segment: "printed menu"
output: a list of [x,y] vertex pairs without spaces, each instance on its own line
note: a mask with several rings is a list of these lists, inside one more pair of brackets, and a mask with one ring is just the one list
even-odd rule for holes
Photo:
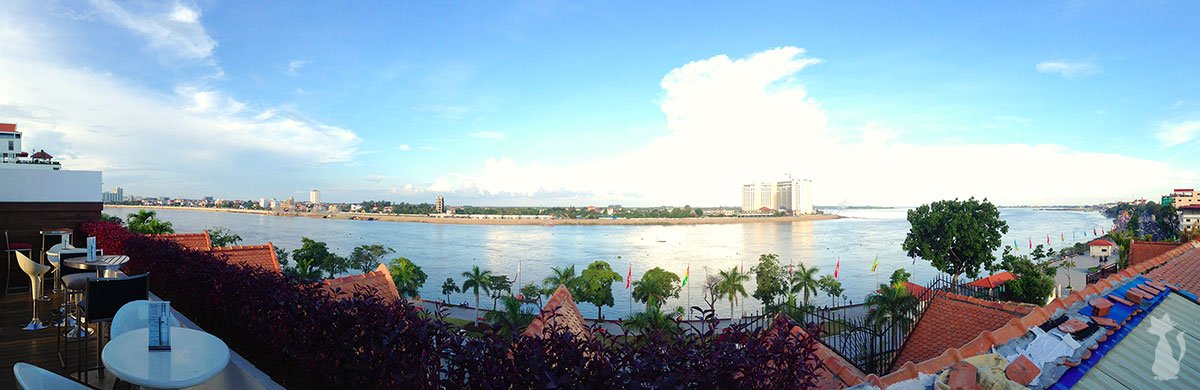
[[149,302],[148,318],[149,350],[170,350],[170,317],[171,313],[169,301],[158,301],[156,302]]
[[87,237],[86,241],[87,247],[87,257],[86,262],[92,262],[96,261],[96,237],[92,236],[93,237]]

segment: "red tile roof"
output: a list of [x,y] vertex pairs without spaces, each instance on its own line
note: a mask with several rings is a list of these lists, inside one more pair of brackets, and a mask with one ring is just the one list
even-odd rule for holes
[[936,357],[949,349],[964,345],[982,333],[1003,327],[1007,323],[1032,311],[1030,307],[998,302],[990,302],[951,293],[938,293],[931,301],[906,341],[895,361],[897,366],[905,362],[920,362]]
[[998,287],[1004,283],[1016,279],[1014,275],[1007,271],[998,273],[968,283],[969,286],[990,289]]
[[232,263],[258,267],[278,273],[281,271],[275,252],[273,245],[269,242],[265,245],[243,246],[221,247],[212,248],[211,253]]
[[541,313],[536,317],[524,331],[524,335],[534,337],[542,337],[545,326],[552,325],[560,326],[565,330],[583,337],[591,337],[591,330],[586,324],[572,296],[565,286],[560,285],[544,306]]
[[[815,345],[815,354],[820,364],[817,373],[817,383],[815,389],[839,389],[857,385],[863,382],[864,375],[860,370],[824,344],[818,341]],[[798,325],[792,328],[792,335],[798,337],[808,337],[807,333]]]
[[925,301],[933,297],[925,295],[928,289],[925,287],[905,280],[905,287],[909,294],[919,298],[924,298]]
[[49,154],[44,151],[45,150],[40,150],[32,155],[31,158],[36,159],[46,159],[48,160],[54,158]]
[[181,246],[187,249],[202,251],[208,251],[212,250],[211,238],[206,230],[201,233],[162,234],[158,235],[153,235],[152,237],[164,239],[176,242]]
[[376,295],[386,302],[395,302],[401,299],[390,273],[386,265],[381,264],[373,271],[362,274],[351,275],[324,281],[326,289],[337,298],[348,298],[353,296],[354,292],[361,288],[369,286],[375,290]]
[[[1121,271],[1064,297],[1056,298],[1046,305],[1032,310],[1022,317],[1009,320],[1003,327],[982,333],[959,347],[947,349],[936,357],[917,363],[907,362],[886,376],[867,375],[860,380],[883,388],[902,381],[915,378],[920,374],[934,374],[965,358],[987,353],[995,346],[1007,343],[1015,338],[1025,335],[1029,328],[1043,324],[1058,310],[1064,310],[1077,303],[1086,302],[1110,288],[1127,283],[1128,279],[1141,274],[1153,279],[1179,285],[1190,291],[1200,291],[1200,239],[1180,246],[1159,256],[1137,265],[1132,265]],[[910,335],[909,343],[913,342]]]
[[16,124],[2,123],[0,123],[0,132],[16,132]]
[[1089,241],[1089,246],[1115,246],[1116,244],[1111,241],[1101,238],[1103,239],[1097,239],[1090,242]]
[[1180,243],[1160,242],[1133,241],[1130,250],[1129,265],[1136,265],[1142,263],[1169,251],[1181,245]]

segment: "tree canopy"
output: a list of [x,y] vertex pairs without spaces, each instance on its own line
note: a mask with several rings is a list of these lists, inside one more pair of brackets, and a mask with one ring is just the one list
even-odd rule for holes
[[145,210],[140,210],[135,213],[128,214],[126,225],[130,232],[145,234],[170,234],[174,232],[171,222],[161,220],[157,218],[155,211]]
[[973,278],[978,276],[980,270],[990,268],[995,259],[994,251],[1001,247],[1001,235],[1008,232],[1008,224],[1002,220],[996,207],[985,198],[981,201],[971,198],[965,201],[956,200],[944,200],[921,206],[908,212],[907,218],[911,225],[902,247],[910,257],[917,257],[931,262],[935,268],[952,275],[956,280],[961,273]]
[[713,289],[717,297],[726,297],[730,303],[730,313],[732,319],[734,315],[734,304],[739,294],[744,298],[747,294],[744,285],[749,279],[749,274],[740,272],[736,265],[729,270],[720,270],[717,277],[717,282]]
[[680,278],[675,274],[658,267],[655,267],[647,271],[640,280],[633,282],[633,298],[638,301],[646,303],[648,307],[652,307],[659,308],[667,298],[678,298],[681,291]]
[[214,247],[223,247],[233,245],[235,245],[243,239],[239,235],[224,227],[216,226],[208,230],[211,243]]
[[292,252],[292,259],[296,264],[292,271],[299,277],[307,279],[317,279],[322,277],[322,273],[326,274],[331,278],[337,274],[348,270],[346,259],[329,251],[326,243],[313,240],[302,236],[302,246]]
[[[426,281],[428,276],[420,267],[405,257],[400,257],[393,260],[389,263],[388,268],[399,293],[403,297],[416,297],[420,294],[418,291]],[[449,283],[453,284],[453,279],[448,279]],[[443,285],[443,292],[448,295],[445,291],[445,285]]]
[[779,298],[787,294],[787,286],[788,282],[786,272],[782,267],[779,261],[777,254],[762,254],[759,259],[759,263],[751,269],[757,284],[752,296],[762,302],[764,306],[769,307],[777,303]]
[[615,304],[612,289],[612,284],[616,282],[620,282],[624,280],[622,276],[611,269],[610,265],[606,261],[598,260],[591,263],[587,268],[583,270],[577,282],[577,288],[581,295],[575,299],[585,302],[591,303],[597,306],[599,317],[603,318],[602,312],[603,306],[612,306]]
[[394,253],[393,250],[380,244],[372,244],[370,245],[362,245],[354,248],[348,259],[347,268],[361,270],[364,274],[373,270],[380,264],[383,263],[383,259],[389,254]]
[[844,292],[841,282],[831,275],[823,275],[818,281],[819,289],[827,294],[831,299],[831,306],[836,306],[836,298],[841,296]]

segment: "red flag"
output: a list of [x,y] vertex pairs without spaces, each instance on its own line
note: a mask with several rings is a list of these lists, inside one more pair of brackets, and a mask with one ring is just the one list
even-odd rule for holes
[[1051,244],[1051,240],[1049,235],[1047,235],[1047,245]]
[[1101,228],[1101,234],[1106,234],[1106,232],[1104,228]]
[[793,267],[792,260],[789,260],[789,278],[791,278],[793,274]]
[[838,278],[840,267],[840,257],[839,255],[837,262],[837,263],[835,266],[835,271],[834,273],[835,279]]
[[632,263],[630,262],[629,264],[626,281],[626,288],[629,289],[631,284],[632,274]]
[[1065,232],[1061,232],[1063,233],[1060,233],[1060,237],[1062,242],[1065,242]]
[[1033,247],[1031,237],[1029,240],[1029,248],[1032,249]]
[[1096,236],[1097,234],[1096,228],[1093,228],[1093,235]]

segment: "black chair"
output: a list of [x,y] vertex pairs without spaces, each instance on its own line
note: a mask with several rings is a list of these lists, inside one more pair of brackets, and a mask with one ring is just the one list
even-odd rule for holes
[[[130,302],[148,299],[148,274],[115,278],[109,278],[91,279],[87,281],[84,297],[79,303],[80,316],[85,329],[92,323],[97,323],[97,328],[95,332],[97,344],[97,366],[79,369],[80,379],[86,381],[86,372],[98,368],[101,379],[106,375],[99,357],[103,347],[104,334],[103,323],[110,323],[120,308]],[[86,339],[82,343],[80,359],[81,365],[89,352]]]
[[[77,328],[71,321],[77,317],[77,302],[82,299],[88,280],[96,278],[96,271],[67,267],[63,261],[80,257],[86,257],[86,249],[72,248],[60,251],[60,265],[59,269],[61,283],[64,288],[64,294],[61,307],[55,310],[53,314],[62,320],[56,320],[56,325],[60,327],[56,339],[56,345],[58,349],[61,367],[66,369],[67,365],[64,356],[67,341],[84,339],[87,337],[65,337],[64,333]],[[86,328],[80,327],[86,332]]]

